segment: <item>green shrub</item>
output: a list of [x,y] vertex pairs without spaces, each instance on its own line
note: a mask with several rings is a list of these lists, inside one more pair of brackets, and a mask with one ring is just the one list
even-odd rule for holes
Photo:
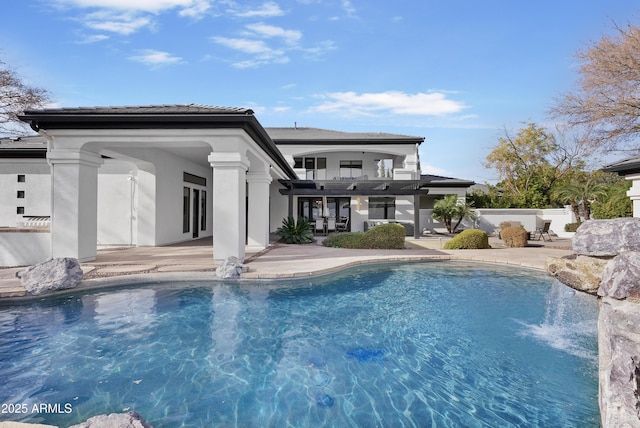
[[403,249],[405,242],[405,230],[402,225],[395,223],[389,223],[376,226],[368,231],[364,232],[336,233],[330,235],[323,241],[323,245],[330,247],[348,248],[357,249]]
[[501,237],[507,247],[524,247],[527,245],[528,237],[528,232],[521,226],[511,226],[501,231]]
[[576,232],[577,228],[582,224],[579,222],[575,222],[577,223],[571,223],[565,224],[564,229],[565,232]]
[[460,233],[445,244],[444,249],[485,249],[490,248],[489,243],[489,239],[487,233],[482,230],[476,229],[469,229]]
[[348,233],[333,233],[328,235],[323,242],[323,245],[328,247],[343,248],[360,248],[360,242],[364,236],[364,232],[350,232]]
[[364,235],[360,243],[361,248],[370,249],[403,249],[405,244],[405,228],[401,225],[397,223],[388,223],[376,226],[364,233]]
[[306,244],[314,242],[314,237],[308,221],[302,217],[298,218],[297,222],[291,217],[283,218],[282,227],[278,228],[276,232],[280,238],[280,241],[289,244]]

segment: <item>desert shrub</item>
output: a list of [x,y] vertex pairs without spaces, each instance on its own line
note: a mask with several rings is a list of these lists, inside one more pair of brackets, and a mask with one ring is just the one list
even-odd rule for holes
[[445,244],[444,249],[483,249],[490,248],[488,235],[485,231],[477,229],[469,229],[460,233]]
[[405,236],[405,231],[404,227],[398,224],[390,223],[376,226],[368,231],[364,232],[337,233],[331,234],[323,241],[323,245],[330,247],[348,248],[357,249],[400,249],[404,248]]
[[524,247],[527,245],[528,237],[528,232],[521,226],[511,226],[501,231],[501,237],[507,247]]
[[282,225],[276,232],[280,238],[280,241],[289,244],[306,244],[314,242],[314,238],[313,233],[310,228],[309,222],[305,219],[301,217],[297,221],[291,217],[283,218]]
[[405,229],[402,225],[395,223],[389,223],[376,226],[365,233],[360,244],[361,248],[370,249],[403,249],[405,244]]
[[582,224],[578,222],[574,223],[569,223],[565,224],[564,229],[565,232],[576,232],[577,228]]
[[508,227],[511,227],[512,225],[512,223],[508,221],[504,221],[499,224],[500,231]]

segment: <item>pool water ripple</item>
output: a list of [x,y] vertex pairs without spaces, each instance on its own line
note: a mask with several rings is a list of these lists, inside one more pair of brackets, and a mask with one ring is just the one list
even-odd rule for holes
[[96,414],[136,410],[156,427],[197,426],[461,426],[472,427],[515,426],[598,426],[596,334],[597,303],[594,298],[576,293],[538,272],[495,266],[453,262],[360,267],[322,278],[288,282],[167,284],[89,293],[70,297],[46,299],[30,305],[0,306],[0,376],[7,381],[0,388],[0,403],[72,403],[72,414],[1,415],[6,419],[70,426]]

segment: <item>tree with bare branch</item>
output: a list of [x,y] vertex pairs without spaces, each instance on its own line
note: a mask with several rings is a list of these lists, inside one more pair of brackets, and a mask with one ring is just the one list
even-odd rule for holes
[[632,154],[640,153],[640,144],[637,139],[640,135],[640,27],[630,24],[623,28],[615,26],[616,34],[612,36],[604,36],[577,55],[580,64],[577,88],[558,99],[551,112],[554,117],[566,120],[569,125],[580,129],[591,143],[593,148],[604,152],[617,151],[628,151]]
[[0,61],[0,135],[13,135],[25,133],[25,124],[18,119],[18,116],[28,109],[40,107],[44,106],[49,100],[49,93],[44,89],[30,85],[24,82],[13,69],[9,68],[4,62]]

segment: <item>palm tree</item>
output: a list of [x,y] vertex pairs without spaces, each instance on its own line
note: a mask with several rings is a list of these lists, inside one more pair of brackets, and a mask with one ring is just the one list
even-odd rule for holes
[[474,220],[476,216],[470,205],[465,203],[459,203],[456,195],[449,195],[444,198],[435,202],[432,217],[445,225],[449,233],[453,233],[460,224],[464,218],[468,218]]
[[581,223],[581,214],[585,221],[591,219],[591,203],[607,195],[607,186],[601,181],[592,175],[588,175],[584,180],[575,179],[554,191],[555,198],[561,202],[570,204],[576,216],[577,221]]

